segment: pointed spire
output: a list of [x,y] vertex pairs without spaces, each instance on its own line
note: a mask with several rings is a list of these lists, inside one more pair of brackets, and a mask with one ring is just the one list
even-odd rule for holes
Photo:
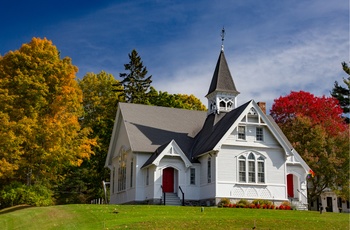
[[223,51],[221,51],[218,59],[214,73],[212,79],[211,84],[209,88],[208,95],[216,91],[231,93],[234,95],[240,94],[239,93],[236,88],[232,77],[229,68]]
[[225,31],[224,27],[223,26],[221,33],[221,39],[222,37],[221,41],[222,39],[221,51],[224,51],[224,45]]
[[213,113],[218,115],[222,112],[226,113],[232,110],[232,109],[236,108],[237,104],[237,98],[236,98],[239,93],[237,90],[229,69],[224,53],[224,47],[225,29],[223,28],[221,32],[222,44],[220,53],[215,69],[208,92],[206,96],[208,100],[208,115]]

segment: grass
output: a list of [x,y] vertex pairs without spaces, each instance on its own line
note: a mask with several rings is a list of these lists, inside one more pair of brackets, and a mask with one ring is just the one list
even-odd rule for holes
[[36,207],[22,206],[8,209],[0,210],[0,228],[5,229],[106,229],[187,229],[251,229],[255,226],[258,229],[325,229],[329,230],[334,229],[349,229],[349,214],[339,213],[325,213],[321,214],[313,211],[299,211],[252,209],[223,208],[205,207],[203,212],[201,207],[162,206],[134,205],[58,205],[60,206]]

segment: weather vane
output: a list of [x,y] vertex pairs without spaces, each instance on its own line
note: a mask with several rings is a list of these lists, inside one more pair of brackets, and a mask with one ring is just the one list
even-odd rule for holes
[[225,31],[224,27],[223,27],[221,32],[221,36],[222,40],[221,38],[222,42],[221,49],[223,52],[224,48],[224,45]]

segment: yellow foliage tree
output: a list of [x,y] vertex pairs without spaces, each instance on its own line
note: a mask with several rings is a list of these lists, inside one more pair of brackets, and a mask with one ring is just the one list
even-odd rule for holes
[[92,154],[91,146],[95,144],[95,139],[88,139],[89,130],[80,128],[79,119],[83,114],[82,99],[82,92],[76,80],[77,67],[73,65],[70,58],[66,57],[61,59],[60,54],[56,47],[48,39],[33,38],[29,44],[23,44],[19,50],[9,52],[0,58],[0,118],[1,122],[0,133],[0,180],[10,182],[16,180],[29,184],[34,182],[49,183],[55,182],[65,176],[61,174],[64,168],[71,165],[79,165]]

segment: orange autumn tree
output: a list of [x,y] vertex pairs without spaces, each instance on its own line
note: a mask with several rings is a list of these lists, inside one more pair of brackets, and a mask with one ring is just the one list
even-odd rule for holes
[[325,189],[330,188],[340,196],[345,199],[349,200],[349,132],[349,128],[342,117],[343,112],[338,101],[332,97],[317,97],[308,92],[301,91],[299,92],[291,92],[289,95],[275,99],[271,111],[271,115],[279,125],[294,147],[308,164],[315,173],[315,176],[308,179],[309,185],[308,192],[309,196],[309,200],[314,201]]
[[0,119],[1,123],[0,132],[0,191],[4,185],[14,182],[30,185],[37,183],[43,184],[48,187],[52,186],[65,177],[62,173],[65,168],[72,165],[79,165],[92,154],[91,146],[95,144],[95,140],[88,138],[89,130],[81,128],[78,118],[82,116],[83,111],[82,102],[82,92],[76,80],[77,67],[73,65],[69,57],[60,58],[60,54],[56,47],[47,39],[34,38],[27,44],[23,44],[19,50],[9,52],[0,58]]
[[[83,93],[83,103],[84,113],[81,119],[81,126],[92,130],[88,137],[96,139],[96,144],[93,148],[94,154],[89,160],[85,160],[81,166],[77,167],[72,167],[66,171],[67,177],[57,188],[61,191],[70,191],[70,193],[62,194],[56,203],[87,203],[98,197],[104,197],[104,193],[102,181],[109,181],[110,175],[110,170],[105,167],[105,162],[112,133],[114,122],[118,107],[117,106],[119,101],[124,101],[122,95],[123,88],[115,78],[111,75],[102,70],[99,74],[91,73],[87,73],[83,78],[78,80],[79,85]],[[113,86],[118,84],[118,87]]]

